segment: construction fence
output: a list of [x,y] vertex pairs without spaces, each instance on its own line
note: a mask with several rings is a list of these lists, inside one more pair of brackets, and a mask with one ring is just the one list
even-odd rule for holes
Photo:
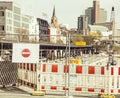
[[102,66],[90,65],[79,65],[73,64],[67,65],[55,63],[44,63],[36,64],[20,63],[18,68],[18,72],[19,84],[38,90],[41,90],[46,92],[46,94],[59,94],[66,95],[64,94],[75,95],[90,94],[90,95],[106,93],[104,94],[119,94],[120,92],[120,67],[114,66],[110,66],[108,70],[107,67],[108,66],[100,65]]

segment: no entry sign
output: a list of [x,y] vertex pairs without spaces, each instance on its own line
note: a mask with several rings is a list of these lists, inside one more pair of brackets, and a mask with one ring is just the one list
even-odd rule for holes
[[12,58],[12,62],[17,63],[39,63],[39,44],[31,44],[27,43],[29,44],[25,43],[13,43],[13,49]]
[[26,58],[30,56],[30,50],[26,48],[22,50],[22,56]]

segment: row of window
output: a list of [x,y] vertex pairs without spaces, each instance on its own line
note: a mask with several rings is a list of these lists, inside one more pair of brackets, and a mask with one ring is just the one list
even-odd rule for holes
[[16,21],[14,21],[14,26],[19,27],[20,27],[20,22]]
[[0,25],[0,30],[3,31],[4,31],[4,26],[2,25]]
[[[0,25],[0,31],[4,31],[5,29],[4,25]],[[12,27],[11,26],[7,26],[6,30],[7,28],[7,31],[12,31]]]
[[12,20],[11,19],[7,19],[7,24],[11,24],[10,25],[12,24]]
[[11,26],[7,26],[7,31],[12,31],[12,27]]
[[19,20],[20,22],[21,17],[18,15],[14,14],[14,18],[15,20]]
[[0,24],[4,24],[5,22],[5,21],[4,17],[1,17],[0,20]]
[[4,16],[4,11],[0,11],[0,16]]
[[20,14],[21,13],[21,9],[19,7],[15,6],[14,7],[14,13]]
[[45,21],[41,20],[40,22],[39,20],[39,25],[45,26],[49,26],[48,25],[47,21]]
[[22,17],[22,21],[27,22],[29,22],[29,18],[25,17]]

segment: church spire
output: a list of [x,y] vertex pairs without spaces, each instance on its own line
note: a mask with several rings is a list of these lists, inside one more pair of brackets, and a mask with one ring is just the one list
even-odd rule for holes
[[54,4],[53,12],[53,16],[51,17],[55,17],[55,6]]
[[56,28],[60,27],[58,26],[58,22],[57,18],[55,14],[55,5],[53,9],[53,14],[51,20],[51,24]]

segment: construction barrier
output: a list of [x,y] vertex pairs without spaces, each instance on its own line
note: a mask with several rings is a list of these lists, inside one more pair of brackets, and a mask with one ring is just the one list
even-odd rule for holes
[[85,65],[78,65],[74,64],[66,65],[55,63],[49,63],[33,64],[29,64],[21,63],[20,62],[18,71],[19,81],[20,84],[28,86],[38,90],[46,91],[46,93],[55,94],[57,93],[62,94],[68,93],[73,96],[75,95],[88,94],[119,94],[120,92],[120,67],[114,66],[110,66],[108,71],[106,67],[106,66]]
[[17,74],[18,72],[18,65],[14,63],[13,63],[10,61],[0,61],[0,85],[4,86],[11,85],[16,85],[18,80]]
[[36,90],[37,86],[37,75],[36,66],[38,65],[34,64],[24,63],[20,63],[18,69],[18,74],[19,84],[22,85],[28,86],[32,88],[35,88]]

